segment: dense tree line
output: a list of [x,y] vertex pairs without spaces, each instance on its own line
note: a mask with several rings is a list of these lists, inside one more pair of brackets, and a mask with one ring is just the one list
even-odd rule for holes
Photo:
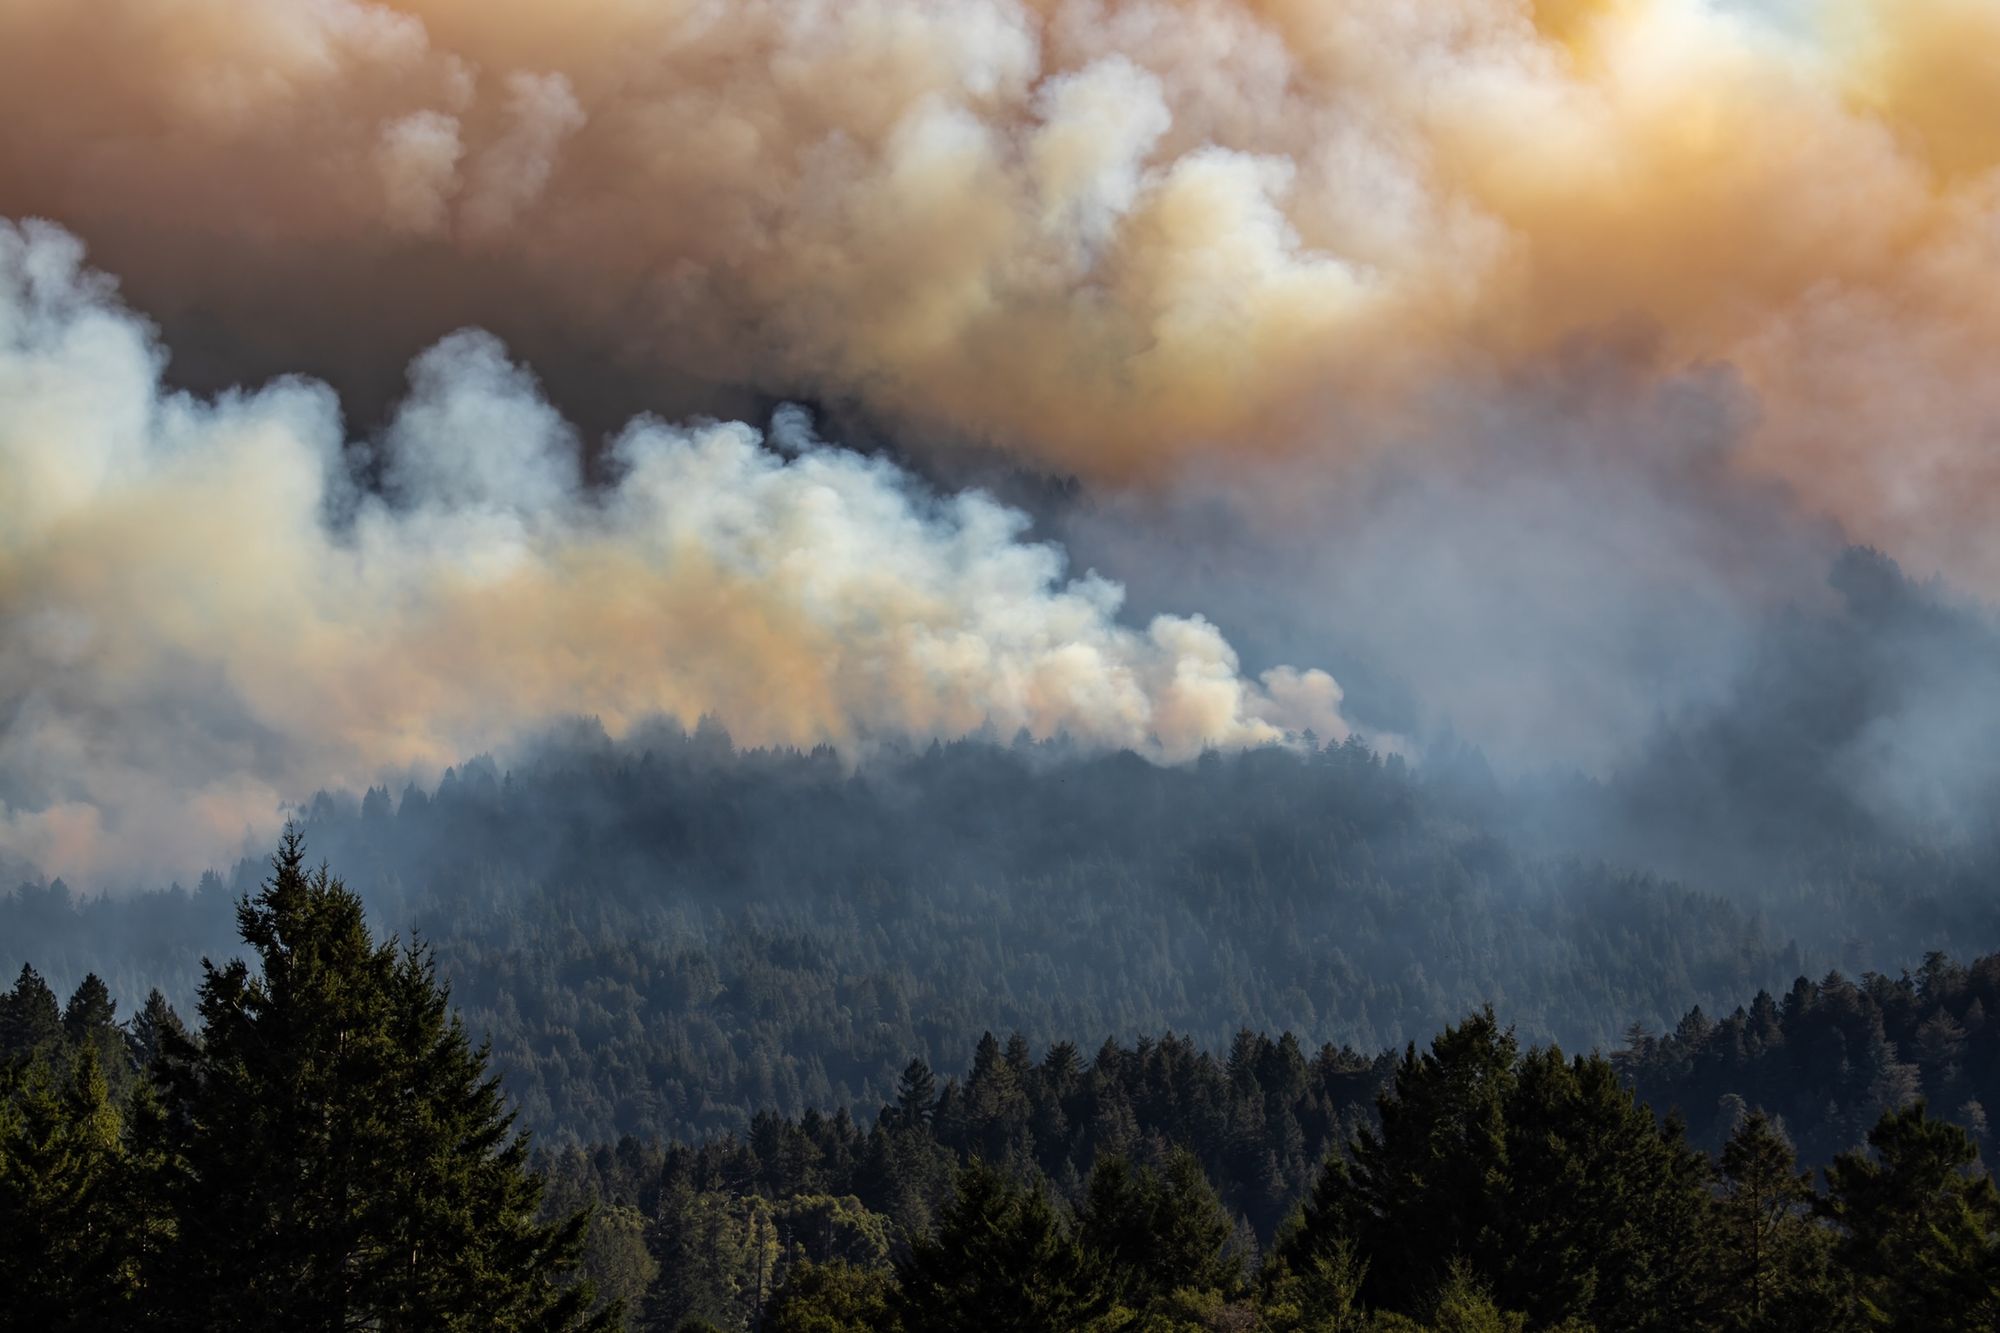
[[[1991,1328],[2000,1315],[2000,1196],[1981,1166],[1976,1134],[1928,1112],[1922,1078],[1878,1087],[1887,1104],[1816,1173],[1802,1164],[1772,1099],[1825,1077],[1846,1008],[1869,1009],[1873,1033],[1932,1033],[1983,1004],[2000,958],[1961,967],[1934,956],[1917,977],[1796,985],[1787,1078],[1748,1058],[1716,1151],[1706,1152],[1632,1089],[1673,1069],[1663,1047],[1701,1055],[1769,999],[1711,1026],[1692,1014],[1672,1039],[1642,1039],[1608,1057],[1525,1044],[1485,1008],[1419,1047],[1376,1056],[1241,1031],[1220,1056],[1176,1035],[1096,1050],[983,1036],[962,1079],[909,1059],[890,1098],[864,1126],[844,1111],[755,1115],[744,1136],[550,1151],[532,1166],[495,1079],[452,1008],[428,951],[373,939],[358,899],[288,838],[265,885],[237,905],[238,929],[257,961],[205,966],[192,1030],[157,992],[122,1026],[105,984],[88,976],[64,1004],[31,967],[0,1001],[0,1276],[10,1327],[607,1328],[790,1330],[1191,1330]],[[1824,1137],[1846,1132],[1800,1115],[1801,1130]]]
[[[738,750],[720,725],[645,725],[615,744],[585,721],[495,764],[475,759],[433,786],[318,796],[300,818],[385,927],[433,940],[471,1029],[487,1035],[524,1121],[545,1139],[690,1138],[747,1127],[755,1111],[839,1107],[864,1115],[888,1097],[909,1055],[955,1062],[987,1028],[1046,1044],[1175,1031],[1219,1049],[1243,1026],[1372,1050],[1422,1036],[1489,999],[1531,1040],[1607,1048],[1635,1021],[1659,1030],[1693,1003],[1718,1014],[1761,987],[1780,994],[1796,977],[1913,967],[1927,952],[2000,949],[2000,842],[1987,812],[2000,785],[1990,703],[2000,689],[2000,634],[1988,617],[1857,549],[1834,570],[1826,605],[1776,614],[1733,684],[1709,706],[1663,721],[1652,746],[1600,781],[1559,773],[1496,779],[1478,752],[1443,740],[1414,763],[1357,744],[1298,744],[1172,766],[993,736],[909,750],[879,740],[857,755]],[[32,961],[65,994],[91,971],[128,997],[157,988],[185,1010],[201,981],[198,959],[232,947],[235,901],[262,877],[261,857],[179,889],[79,897],[56,881],[0,893],[0,976]],[[1697,1134],[1713,1129],[1714,1105],[1688,1106]]]
[[[1634,1019],[1660,1025],[1693,1001],[1714,1007],[1840,961],[1841,940],[1796,946],[1759,914],[1634,870],[1511,841],[1476,814],[1477,796],[1442,763],[1426,778],[1357,744],[1245,753],[1164,769],[1129,755],[1069,755],[1056,746],[967,741],[848,767],[830,753],[736,752],[713,726],[687,736],[666,728],[614,745],[590,734],[554,743],[508,772],[474,762],[432,789],[319,800],[304,827],[385,922],[433,940],[471,1028],[488,1035],[527,1125],[546,1138],[687,1137],[746,1127],[753,1111],[840,1107],[864,1114],[887,1097],[910,1054],[955,1061],[988,1027],[1047,1042],[1174,1031],[1220,1047],[1243,1025],[1373,1050],[1421,1034],[1492,998],[1528,1036],[1581,1047],[1611,1042]],[[159,989],[185,1006],[198,979],[193,960],[227,947],[231,901],[256,880],[245,870],[179,890],[88,900],[47,885],[0,898],[0,963],[31,961],[65,986],[94,970],[124,995]]]
[[1989,1154],[1993,1148],[1987,1108],[2000,1106],[2000,1030],[1986,1016],[2000,1010],[2000,954],[1962,964],[1932,952],[1917,970],[1894,977],[1868,972],[1855,981],[1833,971],[1817,983],[1801,977],[1777,996],[1766,991],[1717,1020],[1696,1006],[1663,1034],[1634,1028],[1615,1060],[1649,1101],[1681,1110],[1701,1141],[1717,1145],[1749,1107],[1782,1122],[1806,1159],[1821,1162],[1857,1142],[1882,1112],[1920,1098],[1967,1129]]
[[156,991],[122,1028],[105,984],[87,976],[63,1008],[32,967],[0,1001],[0,1327],[45,1330],[399,1329],[572,1330],[613,1327],[618,1314],[572,1277],[584,1242],[584,1214],[543,1219],[543,1191],[486,1057],[450,1010],[428,952],[373,940],[358,899],[325,871],[308,871],[298,838],[290,834],[264,887],[238,904],[238,929],[257,961],[205,966],[193,1032]]
[[[760,1117],[748,1138],[660,1148],[629,1140],[588,1153],[570,1148],[550,1162],[556,1196],[624,1219],[592,1248],[591,1271],[630,1300],[637,1327],[662,1329],[917,1330],[1732,1330],[1989,1329],[2000,1316],[2000,1201],[1970,1134],[1915,1102],[1883,1111],[1859,1142],[1814,1171],[1802,1166],[1778,1119],[1746,1108],[1712,1155],[1636,1097],[1613,1059],[1525,1046],[1485,1010],[1418,1047],[1370,1063],[1327,1053],[1303,1065],[1279,1042],[1246,1036],[1224,1063],[1165,1044],[1103,1052],[1067,1098],[1051,1093],[1076,1054],[1056,1047],[1034,1063],[986,1042],[964,1084],[912,1062],[893,1101],[865,1131],[843,1116]],[[1342,1107],[1322,1160],[1278,1182],[1284,1200],[1268,1230],[1251,1223],[1260,1183],[1233,1155],[1264,1079],[1311,1107],[1328,1093],[1327,1077],[1372,1090],[1367,1105]],[[1188,1097],[1146,1123],[1115,1087]],[[1073,1133],[1056,1119],[1066,1104],[1092,1123]],[[1219,1126],[1202,1106],[1218,1094],[1230,1109]],[[1052,1172],[1039,1151],[1074,1144]]]

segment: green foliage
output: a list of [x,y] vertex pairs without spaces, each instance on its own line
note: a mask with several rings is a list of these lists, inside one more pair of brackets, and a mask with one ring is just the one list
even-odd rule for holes
[[836,1260],[829,1263],[805,1263],[793,1269],[772,1303],[763,1325],[765,1333],[898,1333],[902,1326],[892,1308],[893,1280],[884,1268],[858,1265]]
[[1408,1330],[1412,1333],[1524,1333],[1528,1326],[1527,1316],[1518,1312],[1502,1312],[1465,1262],[1457,1261],[1449,1266],[1445,1277],[1428,1297],[1421,1320],[1393,1313],[1377,1316],[1371,1327],[1380,1333]]
[[638,1309],[661,1270],[647,1243],[647,1219],[635,1206],[623,1202],[598,1205],[592,1212],[581,1263],[582,1271],[604,1305],[621,1310]]
[[1241,1257],[1230,1250],[1234,1227],[1192,1152],[1176,1148],[1161,1169],[1133,1168],[1117,1156],[1100,1159],[1090,1178],[1078,1219],[1078,1239],[1092,1262],[1105,1272],[1107,1282],[1122,1303],[1145,1310],[1165,1301],[1177,1291],[1212,1292],[1224,1298],[1235,1294],[1243,1282]]
[[1762,991],[1748,1004],[1713,1022],[1697,1007],[1664,1036],[1635,1029],[1613,1059],[1648,1101],[1686,1112],[1698,1144],[1718,1150],[1746,1111],[1757,1110],[1783,1122],[1803,1161],[1823,1163],[1859,1142],[1885,1110],[1901,1108],[1922,1095],[1938,1116],[1958,1123],[1989,1149],[1986,1105],[2000,1105],[2000,1024],[1987,1021],[1989,1011],[2000,1015],[2000,954],[1961,965],[1933,951],[1916,972],[1894,977],[1870,973],[1853,980],[1835,970],[1816,982],[1801,977],[1778,996]]
[[149,1187],[173,1222],[165,1244],[143,1258],[144,1302],[160,1325],[173,1328],[422,1326],[440,1329],[568,1329],[588,1324],[589,1288],[556,1280],[579,1260],[585,1219],[538,1223],[541,1182],[525,1170],[526,1141],[512,1132],[497,1082],[455,1018],[427,953],[373,942],[358,899],[325,870],[307,871],[300,839],[289,833],[263,891],[239,906],[239,928],[260,964],[209,967],[200,998],[200,1043],[163,1031],[159,1105],[138,1124],[137,1148],[153,1169]]
[[12,1064],[24,1062],[53,1047],[62,1036],[62,1020],[53,991],[32,966],[24,964],[13,988],[0,998],[0,1063]]
[[106,1327],[120,1319],[129,1293],[127,1262],[131,1249],[132,1213],[125,1199],[120,1117],[110,1103],[103,1073],[94,1059],[73,1058],[67,1078],[60,1079],[39,1055],[18,1072],[0,1076],[0,1286],[10,1326],[43,1330],[85,1330]]
[[1372,1324],[1360,1301],[1367,1264],[1356,1257],[1352,1244],[1343,1237],[1315,1238],[1316,1244],[1290,1246],[1276,1255],[1264,1274],[1261,1308],[1270,1333],[1360,1333]]
[[1094,1264],[1042,1189],[1019,1186],[995,1168],[976,1163],[961,1173],[955,1197],[943,1212],[936,1234],[914,1242],[908,1257],[896,1265],[899,1284],[894,1307],[907,1333],[1041,1333],[1046,1330],[1080,1328],[1112,1307],[1113,1300],[1101,1270]]
[[731,1192],[693,1192],[683,1185],[661,1199],[655,1226],[654,1251],[660,1260],[660,1278],[645,1310],[649,1322],[670,1327],[687,1320],[703,1319],[730,1330],[749,1328],[777,1288],[783,1251],[773,1203],[760,1195]]
[[800,1194],[779,1200],[775,1207],[775,1222],[789,1259],[820,1265],[842,1263],[861,1268],[876,1268],[887,1264],[893,1244],[887,1217],[870,1211],[853,1195]]
[[1855,1152],[1841,1155],[1828,1170],[1827,1212],[1846,1231],[1836,1250],[1837,1262],[1854,1284],[1863,1311],[1873,1325],[1895,1329],[1918,1328],[1946,1333],[2000,1328],[2000,1196],[1990,1176],[1975,1171],[1977,1149],[1963,1129],[1930,1118],[1920,1103],[1887,1113],[1867,1137],[1873,1156]]
[[1500,1214],[1506,1191],[1507,1104],[1517,1080],[1518,1048],[1511,1032],[1502,1031],[1490,1009],[1442,1032],[1423,1054],[1412,1043],[1395,1072],[1391,1089],[1377,1100],[1380,1127],[1363,1126],[1345,1157],[1330,1159],[1305,1207],[1303,1225],[1293,1238],[1293,1254],[1300,1259],[1326,1254],[1345,1243],[1366,1268],[1365,1290],[1371,1302],[1393,1310],[1409,1310],[1445,1276],[1445,1266],[1456,1257],[1470,1257],[1484,1272],[1499,1268],[1506,1259]]
[[1288,1247],[1298,1267],[1348,1248],[1366,1268],[1361,1295],[1374,1308],[1419,1317],[1439,1290],[1473,1281],[1507,1310],[1522,1312],[1539,1326],[1584,1319],[1609,1329],[1677,1329],[1695,1319],[1687,1274],[1700,1253],[1708,1196],[1708,1165],[1623,1088],[1610,1064],[1597,1056],[1566,1060],[1553,1048],[1523,1053],[1487,1010],[1446,1031],[1421,1056],[1412,1046],[1379,1104],[1380,1129],[1363,1128],[1346,1157],[1330,1162]]
[[914,1057],[905,1068],[899,1080],[895,1104],[899,1124],[906,1127],[917,1128],[928,1125],[936,1109],[937,1097],[936,1079],[928,1064],[920,1057]]
[[[609,1328],[623,1303],[646,1329],[797,1333],[1063,1330],[1078,1333],[1625,1333],[1846,1333],[1863,1328],[1988,1329],[2000,1321],[2000,1200],[1969,1133],[1914,1104],[1881,1113],[1864,1152],[1841,1154],[1818,1195],[1778,1123],[1733,1093],[1721,1099],[1731,1132],[1713,1164],[1639,1100],[1620,1072],[1656,1066],[1661,1043],[1637,1039],[1614,1061],[1523,1046],[1487,1009],[1388,1060],[1240,1031],[1221,1059],[1179,1036],[1104,1045],[1090,1063],[1067,1041],[1036,1058],[1024,1037],[982,1036],[963,1082],[908,1061],[898,1097],[865,1129],[847,1115],[754,1113],[747,1134],[673,1146],[634,1140],[551,1155],[545,1193],[481,1050],[472,1046],[427,953],[375,941],[358,901],[289,838],[263,891],[242,904],[241,927],[256,960],[210,969],[193,1034],[156,993],[122,1033],[107,989],[83,985],[63,1012],[31,970],[4,999],[26,1046],[0,1068],[0,1287],[31,1328]],[[1983,1024],[1946,1018],[1980,973],[1934,961],[1913,987],[1869,983],[1883,1023],[1911,1023],[1925,1061],[1963,1059]],[[1693,1014],[1671,1041],[1678,1050],[1703,1050],[1720,1027]],[[1795,1010],[1843,1003],[1837,989],[1801,987]],[[1780,1036],[1785,1019],[1760,1002],[1743,1022]],[[145,1072],[122,1096],[108,1074]],[[1326,1158],[1309,1190],[1303,1161]]]
[[1829,1285],[1830,1236],[1813,1218],[1812,1172],[1799,1169],[1792,1147],[1766,1115],[1748,1114],[1723,1149],[1718,1165],[1721,1188],[1716,1201],[1711,1232],[1714,1294],[1709,1313],[1719,1330],[1800,1330],[1828,1328],[1837,1299]]
[[189,1043],[185,1024],[156,987],[150,992],[142,1009],[133,1019],[125,1036],[129,1059],[136,1070],[147,1071],[163,1056],[170,1045],[177,1050],[186,1050]]

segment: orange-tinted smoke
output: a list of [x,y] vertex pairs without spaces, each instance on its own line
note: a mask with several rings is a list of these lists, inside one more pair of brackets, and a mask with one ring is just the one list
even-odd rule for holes
[[1986,370],[2000,350],[2000,10],[1985,0],[1099,0],[586,0],[558,6],[527,0],[105,0],[0,0],[0,213],[43,212],[76,228],[151,302],[214,311],[217,321],[321,322],[352,356],[399,327],[419,338],[467,320],[567,330],[640,367],[852,402],[936,438],[979,439],[1091,477],[1160,477],[1192,454],[1242,450],[1364,454],[1407,427],[1439,384],[1505,374],[1571,340],[1638,325],[1661,369],[1734,364],[1763,405],[1746,461],[1912,563],[2000,585],[2000,550],[1984,536],[2000,390]]

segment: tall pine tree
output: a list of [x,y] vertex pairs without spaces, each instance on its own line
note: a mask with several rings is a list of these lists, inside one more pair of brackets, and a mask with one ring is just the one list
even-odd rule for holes
[[141,1104],[136,1156],[150,1165],[153,1205],[170,1220],[165,1241],[146,1255],[143,1302],[165,1328],[562,1330],[609,1327],[615,1315],[590,1316],[591,1291],[564,1280],[579,1260],[583,1215],[552,1225],[536,1221],[542,1183],[525,1168],[526,1139],[515,1134],[484,1047],[472,1047],[425,952],[373,941],[359,899],[325,869],[307,870],[300,835],[288,830],[262,891],[238,906],[238,925],[259,966],[204,964],[198,1044],[161,1027],[158,1105]]
[[127,1210],[120,1195],[124,1178],[120,1118],[110,1103],[103,1073],[96,1061],[80,1054],[61,1077],[47,1060],[38,1057],[17,1072],[0,1071],[0,1328],[34,1329],[46,1333],[116,1327],[127,1291],[127,1258],[131,1250]]
[[900,1284],[894,1311],[908,1333],[1037,1333],[1081,1328],[1111,1307],[1112,1291],[1041,1189],[1018,1186],[997,1169],[976,1162],[960,1173],[955,1199],[945,1209],[937,1233],[914,1244],[908,1257],[897,1265]]
[[1978,1172],[1976,1146],[1961,1128],[1929,1117],[1923,1101],[1885,1114],[1867,1138],[1874,1155],[1843,1153],[1828,1170],[1827,1212],[1847,1231],[1835,1254],[1839,1265],[1852,1277],[1862,1309],[1873,1326],[1951,1332],[2000,1328],[2000,1194],[1990,1176]]

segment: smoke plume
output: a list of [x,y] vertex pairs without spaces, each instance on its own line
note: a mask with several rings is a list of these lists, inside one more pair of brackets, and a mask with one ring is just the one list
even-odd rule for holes
[[[188,849],[305,790],[449,761],[554,713],[722,715],[744,739],[807,743],[1025,726],[1171,757],[1302,729],[1456,730],[1526,765],[1553,758],[1609,773],[1670,718],[1733,707],[1777,612],[1839,608],[1825,574],[1850,542],[1987,599],[1999,592],[2000,411],[2000,11],[1987,0],[599,0],[555,6],[518,0],[0,0],[0,215],[52,219],[164,333],[153,338],[50,230],[11,234],[5,456],[4,845],[50,861],[109,864],[145,839]],[[1901,688],[1859,734],[1896,736],[1896,806],[1977,804],[1910,739],[1987,734],[1983,681],[1934,644],[1911,679],[1959,681],[1924,710]],[[808,401],[838,439],[885,440],[910,471],[822,445],[780,401]],[[1078,484],[1055,501],[1005,487],[1047,473]],[[1071,575],[1036,523],[1107,578]],[[1015,506],[938,483],[973,475]]]
[[1277,669],[1247,680],[1224,637],[1201,617],[1156,616],[1142,630],[1119,622],[1120,588],[1092,574],[1070,577],[1061,550],[1025,539],[1026,517],[974,491],[941,497],[893,465],[821,444],[798,410],[779,412],[766,438],[744,424],[634,421],[608,446],[615,482],[586,488],[575,433],[491,335],[455,332],[414,360],[406,399],[376,440],[350,441],[331,390],[302,378],[209,399],[161,388],[166,352],[65,233],[42,224],[0,227],[0,849],[59,872],[93,878],[148,867],[198,868],[320,785],[360,788],[390,775],[431,772],[563,715],[596,714],[615,734],[651,717],[719,716],[743,742],[863,747],[879,739],[1019,730],[1184,759],[1206,747],[1261,744],[1307,728],[1340,739],[1339,688],[1324,672]]
[[[1984,0],[1103,0],[876,0],[832,2],[348,0],[0,0],[0,213],[49,215],[80,232],[148,309],[237,347],[290,338],[308,369],[379,376],[385,343],[405,354],[468,321],[601,357],[706,383],[850,402],[931,442],[974,439],[1089,478],[1160,481],[1192,458],[1291,452],[1342,462],[1379,455],[1428,418],[1439,386],[1493,382],[1609,325],[1646,328],[1640,369],[1667,377],[1727,362],[1760,404],[1735,468],[1789,485],[1808,507],[1920,569],[2000,585],[2000,551],[1989,537],[1999,344],[2000,12]],[[359,307],[366,335],[322,314]]]

